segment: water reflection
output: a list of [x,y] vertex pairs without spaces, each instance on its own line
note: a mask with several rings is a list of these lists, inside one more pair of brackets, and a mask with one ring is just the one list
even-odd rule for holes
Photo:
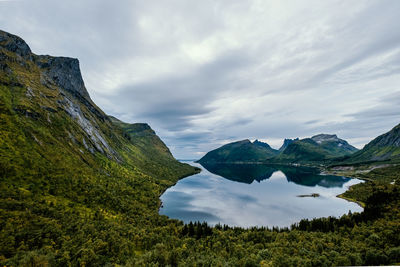
[[296,167],[281,165],[248,164],[207,164],[203,163],[202,166],[210,172],[232,181],[250,184],[255,181],[260,182],[270,178],[274,172],[281,171],[289,182],[293,182],[300,185],[309,186],[313,187],[317,185],[328,188],[333,187],[341,187],[350,180],[350,178],[338,176],[324,175],[320,175],[318,169],[307,167]]
[[[344,177],[319,175],[315,169],[273,165],[251,165],[247,164],[239,165],[223,164],[203,166],[191,163],[191,164],[203,168],[202,172],[179,181],[176,185],[168,189],[161,197],[163,204],[160,213],[186,222],[193,221],[206,221],[211,224],[218,223],[244,227],[253,226],[288,226],[304,218],[308,218],[332,216],[339,216],[346,213],[350,210],[354,212],[363,210],[357,204],[335,197],[344,192],[350,186],[361,181]],[[309,195],[315,192],[321,196],[314,198],[306,197],[296,197],[300,195]]]

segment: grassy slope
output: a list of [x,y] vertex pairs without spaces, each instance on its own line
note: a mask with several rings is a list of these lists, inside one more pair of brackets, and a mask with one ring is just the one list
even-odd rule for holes
[[[388,169],[380,173],[370,173],[383,183],[364,200],[367,207],[376,208],[373,204],[382,203],[383,213],[374,218],[362,218],[353,215],[345,216],[337,221],[330,219],[304,222],[292,231],[275,231],[264,229],[246,229],[223,227],[192,226],[184,227],[180,222],[158,215],[159,194],[180,177],[194,170],[185,165],[178,169],[168,170],[158,169],[160,165],[148,166],[143,153],[148,147],[139,144],[142,137],[135,138],[129,130],[138,126],[116,125],[91,113],[86,106],[80,105],[84,112],[97,124],[107,141],[116,151],[115,158],[110,158],[99,152],[93,154],[87,151],[81,140],[87,137],[80,127],[63,110],[58,110],[57,100],[61,96],[56,88],[47,88],[41,84],[39,71],[33,63],[21,64],[13,54],[8,54],[7,66],[13,70],[11,74],[2,69],[0,73],[0,256],[0,264],[8,266],[42,266],[51,265],[66,266],[71,265],[102,266],[108,264],[118,264],[152,266],[176,265],[185,266],[325,266],[333,265],[390,264],[400,263],[400,228],[398,190],[399,184],[387,184],[399,171]],[[35,96],[34,100],[27,96],[27,86],[31,87]],[[369,201],[383,193],[385,201]],[[376,187],[371,183],[366,183],[365,192]],[[49,107],[58,112],[47,111],[44,106]],[[164,174],[160,176],[151,176],[155,172]],[[162,148],[159,143],[154,149]],[[166,153],[160,161],[166,160]]]
[[328,141],[319,144],[309,138],[299,140],[292,143],[273,160],[280,162],[302,163],[307,162],[326,162],[338,157],[342,157],[348,155],[353,152],[342,148],[338,146],[336,142],[332,142]]
[[[41,261],[68,262],[73,258],[76,264],[88,262],[87,257],[91,257],[91,261],[122,261],[143,248],[141,239],[145,236],[145,229],[137,227],[150,224],[157,225],[154,221],[165,220],[157,215],[157,210],[160,203],[158,196],[180,178],[196,172],[195,168],[176,161],[162,142],[154,134],[137,138],[129,138],[133,133],[129,133],[118,123],[113,123],[89,99],[82,102],[80,98],[58,88],[50,82],[43,82],[42,71],[34,63],[6,50],[0,49],[2,68],[0,72],[0,206],[0,263],[17,265],[31,254],[48,255],[35,259]],[[90,143],[90,138],[82,128],[62,107],[59,103],[65,101],[64,96],[74,102],[112,148],[112,153],[102,154],[94,149],[92,154],[86,147],[95,146]],[[101,256],[92,257],[94,249],[103,251]]]
[[281,154],[276,157],[276,161],[300,162],[305,161],[318,161],[325,160],[330,154],[311,139],[302,140],[296,141],[289,145]]
[[181,178],[185,176],[189,173],[193,173],[193,170],[200,171],[200,170],[187,164],[181,163],[175,160],[168,148],[149,126],[149,125],[143,123],[127,124],[115,118],[111,117],[112,122],[119,127],[122,128],[125,135],[131,144],[133,144],[136,153],[130,153],[126,156],[131,164],[141,169],[145,169],[147,174],[154,177],[159,177],[176,181],[176,178]]
[[376,138],[369,143],[361,150],[349,157],[344,163],[354,164],[354,163],[371,161],[369,162],[388,161],[400,161],[400,125],[398,125],[388,132]]

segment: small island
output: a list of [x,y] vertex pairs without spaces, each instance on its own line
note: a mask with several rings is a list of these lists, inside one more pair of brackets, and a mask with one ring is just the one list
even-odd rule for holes
[[320,194],[316,193],[313,193],[311,194],[297,195],[297,197],[315,197],[313,198],[317,197],[320,197]]

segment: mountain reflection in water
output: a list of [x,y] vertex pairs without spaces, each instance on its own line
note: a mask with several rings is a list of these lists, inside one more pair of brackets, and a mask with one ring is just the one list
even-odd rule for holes
[[[349,186],[359,183],[360,180],[343,177],[319,175],[317,169],[287,166],[252,164],[209,164],[202,166],[198,163],[187,162],[202,169],[198,174],[179,180],[177,184],[167,189],[160,198],[163,204],[158,213],[182,220],[187,223],[191,221],[205,221],[212,225],[218,223],[244,227],[259,226],[288,226],[305,218],[311,219],[317,217],[340,216],[351,210],[352,212],[361,211],[361,207],[356,204],[337,197],[336,196],[346,191]],[[298,197],[317,195],[319,197]]]
[[260,182],[269,179],[275,171],[280,171],[285,175],[288,182],[293,182],[300,185],[309,186],[313,187],[317,185],[328,188],[337,187],[341,187],[351,179],[349,178],[340,176],[324,175],[320,175],[318,169],[307,167],[294,167],[282,165],[249,164],[207,164],[203,163],[202,166],[210,172],[232,181],[250,184],[255,181]]

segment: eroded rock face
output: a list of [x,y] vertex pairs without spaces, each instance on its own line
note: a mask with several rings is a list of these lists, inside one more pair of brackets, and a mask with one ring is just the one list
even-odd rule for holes
[[[77,121],[77,122],[87,135],[94,145],[97,150],[98,151],[107,155],[111,157],[117,153],[112,149],[108,143],[97,128],[95,127],[93,123],[86,118],[85,117],[79,105],[74,104],[69,98],[65,98],[64,106],[65,110],[71,117]],[[84,146],[87,147],[86,141]]]
[[78,59],[65,57],[39,56],[33,54],[30,48],[24,40],[19,37],[0,30],[0,46],[11,52],[15,53],[25,59],[33,61],[43,70],[43,74],[55,83],[55,85],[74,94],[78,93],[82,96],[90,99],[89,95],[85,87],[80,70]]
[[[105,122],[107,118],[105,114],[92,102],[84,84],[79,65],[78,59],[63,57],[54,57],[46,55],[34,55],[31,50],[24,40],[19,37],[0,30],[0,68],[5,69],[9,67],[6,65],[7,60],[13,60],[24,66],[28,69],[36,65],[39,69],[40,77],[40,83],[44,86],[50,89],[59,91],[59,95],[56,100],[58,110],[46,105],[41,105],[40,107],[52,113],[56,113],[60,110],[64,110],[79,126],[85,134],[86,140],[84,139],[83,143],[84,147],[92,153],[97,151],[106,155],[110,158],[119,158],[114,149],[110,146],[100,124]],[[14,110],[22,115],[36,119],[40,116],[34,111],[24,109],[14,108]],[[35,95],[34,91],[31,87],[27,87],[26,95],[29,99],[33,99]],[[10,59],[7,50],[21,57],[22,58]],[[76,139],[73,133],[69,132],[69,138],[76,143]],[[46,119],[51,123],[50,116]],[[20,84],[17,86],[24,86]]]
[[17,54],[26,59],[32,60],[32,53],[30,48],[26,43],[24,40],[19,37],[6,32],[0,30],[0,45],[4,48],[8,50]]
[[89,95],[85,87],[82,77],[79,65],[78,59],[64,57],[37,56],[34,62],[43,70],[45,75],[53,81],[54,81],[55,85],[60,87],[72,93],[78,93],[84,97],[89,98]]

